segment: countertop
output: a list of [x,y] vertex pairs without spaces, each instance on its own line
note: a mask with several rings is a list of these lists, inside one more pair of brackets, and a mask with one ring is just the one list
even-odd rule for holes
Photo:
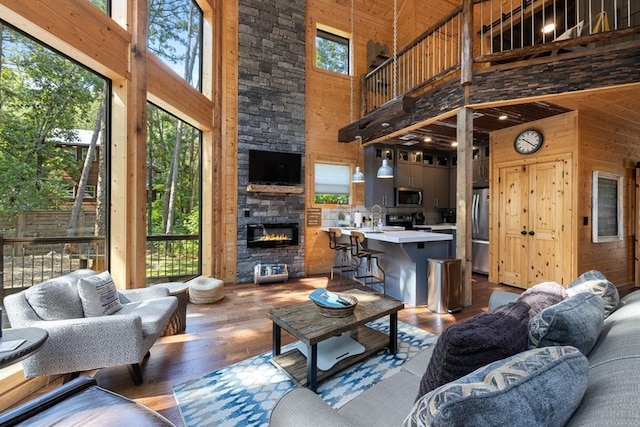
[[428,225],[430,224],[422,225],[414,225],[413,227],[416,229],[421,229],[442,230],[456,230],[456,224],[446,223],[442,223],[444,224],[434,224]]
[[[358,229],[348,227],[346,228],[340,227],[343,235],[350,235],[352,231],[360,231],[364,233],[366,238],[368,239],[397,244],[408,243],[433,242],[438,241],[448,241],[453,239],[451,234],[434,233],[426,231],[414,230],[405,230],[400,227],[393,227],[385,226],[382,232],[365,229],[362,228]],[[321,231],[328,231],[329,227],[321,227]]]

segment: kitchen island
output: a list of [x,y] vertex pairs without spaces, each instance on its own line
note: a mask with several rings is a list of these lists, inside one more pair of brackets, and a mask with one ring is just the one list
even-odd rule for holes
[[[342,234],[342,239],[349,239],[351,231],[362,231],[366,236],[365,246],[371,249],[382,251],[378,256],[380,267],[386,272],[386,294],[413,306],[426,305],[428,292],[428,258],[443,258],[451,256],[450,249],[450,243],[453,235],[413,230],[386,230],[381,232],[363,228],[348,228],[341,228]],[[367,266],[363,263],[361,274]],[[382,292],[382,285],[375,289]],[[328,231],[328,227],[322,227],[321,230]]]

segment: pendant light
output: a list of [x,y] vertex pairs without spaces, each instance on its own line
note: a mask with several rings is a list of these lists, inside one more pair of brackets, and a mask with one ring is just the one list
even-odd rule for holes
[[[353,112],[354,108],[354,84],[355,62],[355,56],[353,52],[355,46],[354,29],[354,8],[355,0],[351,0],[351,14],[350,18],[351,34],[351,38],[352,50],[351,48],[352,69],[350,73],[350,123],[354,123],[354,116]],[[358,161],[356,164],[355,172],[352,176],[352,183],[361,183],[365,182],[365,177],[358,166],[359,160],[359,155],[361,148],[361,136],[356,136],[356,139],[359,143],[357,150]]]
[[357,165],[359,161],[359,155],[361,148],[361,136],[356,136],[356,140],[360,143],[358,147],[358,161],[356,164],[355,172],[352,176],[352,182],[357,183],[361,183],[365,182],[365,177],[363,173],[361,171],[360,167],[358,166]]
[[[397,95],[397,0],[394,0],[393,13],[394,13],[393,20],[393,73],[392,80],[393,98],[395,99]],[[381,167],[377,170],[377,178],[393,178],[393,170],[389,163],[385,153],[383,153],[383,158]],[[381,125],[386,129],[391,125],[385,122]]]
[[[381,167],[377,170],[377,178],[393,178],[393,170],[389,163],[386,152],[386,146],[382,153],[383,158]],[[385,129],[389,127],[389,123],[384,122],[382,125]]]
[[393,171],[392,167],[388,164],[388,159],[384,158],[382,161],[382,166],[378,169],[377,174],[377,178],[393,178]]
[[358,160],[356,164],[355,172],[352,176],[352,182],[355,183],[361,183],[365,182],[365,177],[361,170],[359,166],[357,166],[359,162],[359,155],[361,148],[361,143],[362,137],[358,135],[355,140],[359,142],[358,148]]

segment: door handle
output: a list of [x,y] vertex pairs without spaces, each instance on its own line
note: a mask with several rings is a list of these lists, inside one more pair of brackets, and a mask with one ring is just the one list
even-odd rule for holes
[[523,230],[519,233],[521,233],[521,235],[527,235],[527,231],[525,230]]
[[535,232],[534,231],[530,231],[527,233],[531,236],[535,235]]

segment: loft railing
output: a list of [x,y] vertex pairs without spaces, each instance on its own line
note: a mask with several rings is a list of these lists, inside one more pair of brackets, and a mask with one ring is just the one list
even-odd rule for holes
[[398,96],[417,90],[460,67],[460,62],[462,43],[461,38],[462,28],[461,17],[462,7],[458,7],[447,16],[425,32],[404,48],[388,59],[375,69],[363,77],[363,111],[365,115]]
[[364,76],[362,82],[362,114],[367,114],[396,98],[419,90],[430,85],[435,85],[451,77],[462,68],[461,59],[465,44],[470,44],[474,64],[503,62],[535,58],[544,55],[555,55],[564,51],[579,51],[600,44],[637,39],[640,27],[640,1],[636,0],[473,0],[473,36],[468,40],[463,40],[462,6],[456,8],[444,18],[415,39],[395,55]]
[[485,0],[477,3],[475,7],[475,17],[480,20],[480,48],[479,57],[498,52],[534,46],[608,32],[623,30],[640,24],[640,6],[636,0],[531,0],[513,1]]

